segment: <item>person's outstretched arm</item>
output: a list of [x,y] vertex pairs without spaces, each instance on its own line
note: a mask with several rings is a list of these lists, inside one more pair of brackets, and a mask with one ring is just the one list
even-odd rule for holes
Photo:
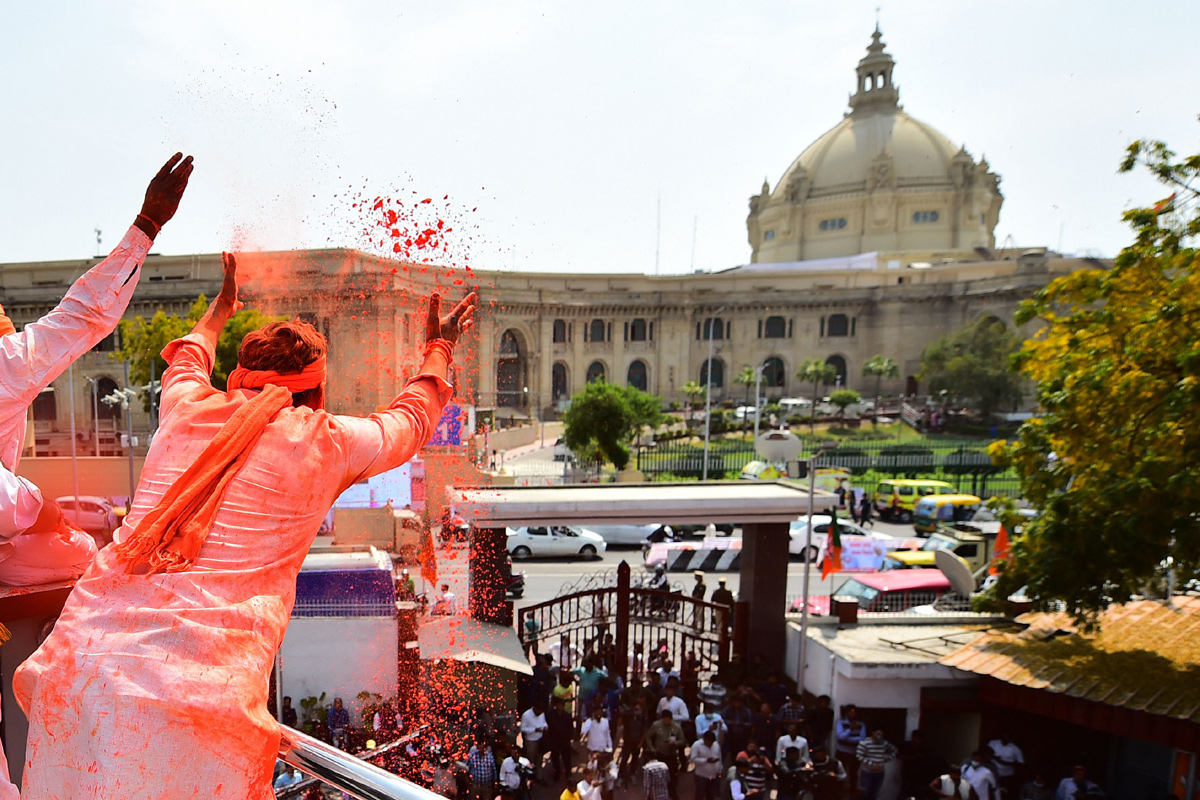
[[158,231],[174,216],[192,170],[192,158],[176,153],[149,183],[141,211],[120,243],[109,256],[79,278],[56,307],[50,313],[16,333],[0,336],[0,424],[23,416],[37,394],[62,373],[70,363],[95,345],[115,328],[135,290],[140,268]]
[[452,393],[451,387],[447,380],[454,347],[462,333],[472,327],[477,298],[474,291],[458,303],[448,315],[441,317],[441,299],[436,292],[431,295],[426,324],[426,345],[424,361],[420,369],[386,409],[364,418],[337,417],[347,433],[347,468],[343,482],[346,486],[399,466],[409,460],[430,438]]

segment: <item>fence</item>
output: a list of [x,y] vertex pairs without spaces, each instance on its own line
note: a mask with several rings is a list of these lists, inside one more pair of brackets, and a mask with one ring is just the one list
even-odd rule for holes
[[[994,465],[986,451],[989,440],[967,441],[925,441],[910,443],[848,440],[817,458],[817,468],[838,467],[850,470],[856,483],[868,486],[887,478],[919,478],[943,480],[954,485],[957,490],[985,498],[1000,494],[1019,496],[1020,479],[1010,471],[1003,471]],[[704,461],[703,445],[681,441],[665,441],[649,447],[639,447],[636,454],[638,470],[651,477],[667,473],[681,477],[700,477]],[[757,458],[751,442],[738,439],[722,439],[711,442],[709,456],[709,477],[722,478],[738,472],[748,463]]]

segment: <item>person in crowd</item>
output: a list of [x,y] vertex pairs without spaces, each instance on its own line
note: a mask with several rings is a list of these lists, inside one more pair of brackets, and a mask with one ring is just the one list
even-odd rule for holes
[[827,695],[822,695],[816,698],[815,706],[807,711],[807,717],[810,745],[814,750],[819,746],[828,748],[834,724],[834,714],[831,704],[831,698]]
[[705,703],[701,714],[696,717],[695,724],[697,734],[701,736],[709,730],[713,731],[718,743],[723,745],[726,732],[726,726],[722,717],[716,710],[715,706],[710,703]]
[[401,570],[401,576],[397,587],[400,600],[409,601],[416,599],[416,587],[415,582],[407,568]]
[[1052,800],[1054,796],[1054,791],[1044,778],[1044,774],[1039,770],[1034,772],[1032,779],[1026,782],[1021,788],[1018,796],[1018,800]]
[[836,800],[843,797],[848,778],[844,765],[823,745],[815,748],[812,752],[810,787],[813,794],[814,800]]
[[747,795],[751,798],[760,798],[764,800],[769,797],[769,785],[774,772],[771,761],[761,750],[755,741],[748,742],[745,749],[737,755],[737,761],[745,761],[747,766],[741,771],[747,788]]
[[647,588],[658,591],[668,591],[670,587],[670,581],[667,575],[664,567],[660,565],[655,568],[654,574],[650,579],[647,585]]
[[525,755],[531,763],[535,777],[541,769],[543,753],[543,740],[548,728],[545,712],[545,707],[539,698],[530,708],[524,711],[520,719],[520,731]]
[[521,748],[512,743],[509,747],[508,755],[501,764],[498,775],[498,782],[501,795],[508,800],[527,800],[529,780],[535,775],[533,764],[530,760],[522,755]]
[[693,770],[695,786],[694,800],[716,800],[722,772],[722,758],[720,746],[717,741],[716,733],[711,727],[702,733],[701,737],[692,744],[689,757]]
[[641,641],[633,643],[632,648],[628,656],[628,664],[630,675],[637,677],[644,675],[648,668],[647,658],[645,652],[644,644]]
[[690,708],[696,708],[699,702],[700,684],[699,676],[703,665],[700,659],[694,650],[690,649],[684,655],[680,671],[681,679],[682,695]]
[[450,616],[457,615],[459,612],[457,597],[450,589],[450,585],[443,582],[440,586],[440,593],[436,598],[430,612],[432,615],[441,616]]
[[335,747],[344,748],[346,743],[346,734],[351,722],[348,710],[344,706],[341,697],[335,697],[333,704],[327,711],[326,723],[330,734],[332,743]]
[[950,800],[977,800],[977,796],[971,785],[962,775],[962,770],[957,766],[951,766],[948,772],[932,779],[927,788],[936,796]]
[[572,767],[572,750],[571,745],[574,738],[574,725],[570,712],[566,710],[563,699],[555,697],[546,716],[547,729],[543,738],[545,750],[549,753],[556,783],[565,776],[569,778]]
[[856,754],[859,765],[860,783],[865,800],[876,800],[883,783],[887,763],[896,757],[898,753],[897,748],[885,739],[882,729],[875,729],[869,737],[860,741],[857,747]]
[[987,743],[993,754],[998,773],[997,776],[1000,787],[1005,794],[1012,795],[1016,790],[1020,776],[1018,772],[1024,765],[1024,755],[1022,749],[1014,742],[1010,732],[1006,730],[1001,730],[996,737]]
[[579,714],[582,716],[592,704],[594,697],[599,689],[601,680],[607,677],[608,673],[599,666],[598,658],[594,653],[590,653],[583,658],[581,667],[574,670],[578,686],[577,696],[580,702]]
[[[788,702],[789,695],[785,686],[780,682],[778,673],[771,672],[763,683],[758,686],[756,690],[760,697],[766,702],[770,704],[773,710],[778,711]],[[800,705],[800,719],[803,719],[803,706]]]
[[845,509],[848,494],[852,498],[852,492],[848,491],[845,480],[839,480],[835,492],[838,499],[837,505],[839,509]]
[[745,705],[742,697],[735,693],[731,698],[730,703],[722,715],[725,720],[727,728],[726,753],[733,756],[744,749],[753,736],[754,722],[754,717],[751,711]]
[[547,708],[550,702],[553,689],[557,682],[553,670],[553,659],[548,653],[535,656],[532,670],[530,703],[540,702],[543,708]]
[[812,771],[807,762],[807,748],[805,748],[805,761],[801,757],[801,752],[799,748],[792,746],[785,749],[782,757],[776,761],[776,800],[799,800],[806,786]]
[[616,647],[614,635],[610,632],[605,632],[597,649],[597,655],[599,659],[599,666],[610,674],[614,672],[616,668]]
[[498,778],[498,769],[490,744],[486,738],[480,738],[469,753],[466,759],[466,769],[470,779],[469,793],[472,800],[492,800],[494,795]]
[[754,739],[760,749],[773,754],[775,745],[779,735],[779,724],[769,702],[764,701],[760,703],[758,712],[754,716]]
[[658,702],[657,709],[660,713],[665,710],[670,712],[673,720],[681,726],[690,719],[690,713],[684,700],[677,696],[677,684],[673,682],[667,682],[663,697]]
[[611,727],[609,721],[603,714],[604,710],[601,705],[593,705],[589,719],[584,721],[581,731],[581,739],[589,753],[612,752],[614,748]]
[[864,494],[859,503],[859,524],[864,527],[873,527],[873,513],[874,511],[871,499],[868,494]]
[[1097,784],[1088,779],[1086,767],[1082,765],[1077,765],[1073,768],[1072,775],[1061,780],[1056,792],[1056,800],[1083,800],[1087,798],[1099,798],[1105,795]]
[[677,800],[677,783],[680,766],[680,755],[685,743],[684,733],[680,725],[673,720],[672,712],[668,709],[663,709],[660,713],[659,719],[650,727],[646,734],[644,744],[648,754],[667,765],[670,773],[669,792],[672,800]]
[[748,792],[745,782],[744,775],[749,766],[748,762],[743,759],[738,759],[728,770],[725,777],[722,800],[745,800]]
[[616,786],[619,776],[618,768],[611,752],[596,752],[588,763],[600,787],[601,800],[613,800]]
[[801,696],[797,693],[788,694],[787,702],[778,707],[778,711],[776,715],[778,721],[785,727],[791,723],[795,723],[803,730],[805,726],[807,711],[803,704]]
[[575,700],[577,696],[575,685],[576,681],[575,675],[571,670],[560,669],[558,673],[558,680],[552,691],[552,698],[563,702],[564,709],[569,715],[573,715],[575,711]]
[[980,748],[973,752],[967,765],[962,771],[962,775],[968,782],[980,800],[1000,800],[1000,796],[997,779],[994,770],[987,765],[991,755]]
[[674,680],[677,684],[681,682],[681,676],[679,671],[675,668],[673,662],[664,652],[660,659],[660,665],[657,670],[660,686],[665,688]]
[[593,768],[589,766],[585,766],[582,772],[581,779],[576,785],[576,793],[579,800],[601,800],[602,790],[602,783],[597,777]]
[[668,800],[671,796],[671,773],[668,764],[656,757],[652,757],[643,767],[643,787],[645,800]]
[[697,570],[692,573],[695,581],[691,593],[692,598],[699,600],[705,600],[707,593],[707,585],[705,581],[705,574],[702,570]]
[[620,704],[621,720],[621,758],[619,764],[619,775],[621,780],[627,783],[631,780],[633,773],[640,761],[642,745],[647,729],[647,708],[650,697],[636,676],[621,694]]
[[281,712],[281,722],[285,725],[292,728],[297,728],[298,724],[298,719],[296,711],[292,704],[292,698],[289,696],[284,696]]
[[857,752],[858,746],[867,736],[866,726],[858,717],[857,708],[854,704],[849,704],[843,707],[843,713],[837,724],[837,743],[836,754],[845,766],[852,785],[858,785],[859,763]]
[[289,771],[285,770],[274,780],[273,788],[276,790],[286,789],[303,782],[304,778],[300,770]]
[[582,655],[578,647],[572,644],[568,634],[562,634],[560,641],[548,648],[554,667],[559,671],[571,671],[580,664]]
[[808,763],[810,759],[809,744],[806,738],[800,734],[801,727],[799,723],[794,721],[788,723],[785,733],[778,738],[774,751],[777,764],[781,763],[787,750],[791,748],[797,749],[801,763]]
[[718,586],[713,592],[711,599],[711,603],[725,605],[731,609],[735,604],[735,597],[731,590],[728,589],[725,578],[718,578]]
[[917,797],[934,779],[945,773],[945,762],[937,757],[925,743],[923,731],[914,728],[910,736],[910,740],[901,745],[899,756],[901,763],[901,796],[906,797]]

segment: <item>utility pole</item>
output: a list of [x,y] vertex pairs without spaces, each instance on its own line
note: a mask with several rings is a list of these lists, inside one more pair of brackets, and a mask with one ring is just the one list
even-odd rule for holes
[[708,358],[705,369],[706,379],[705,431],[704,444],[704,462],[702,468],[702,481],[708,481],[711,419],[711,398],[713,359],[713,328],[719,319],[718,315],[725,311],[726,306],[721,306],[706,319],[703,324],[707,328],[708,348]]
[[753,441],[757,441],[760,423],[761,407],[759,400],[764,367],[761,364],[755,371],[755,400],[754,423],[754,437]]

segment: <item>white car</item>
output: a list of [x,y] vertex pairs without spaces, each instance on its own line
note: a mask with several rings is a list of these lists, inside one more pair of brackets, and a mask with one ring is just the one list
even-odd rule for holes
[[[813,532],[809,556],[806,561],[814,562],[823,549],[829,534],[829,529],[832,519],[831,515],[821,514],[814,514],[812,518],[813,522]],[[807,515],[793,521],[790,525],[789,555],[803,556],[804,552],[808,520]],[[887,534],[866,529],[851,521],[839,517],[838,525],[843,536],[851,535],[862,536],[878,540],[889,540],[894,538]]]
[[602,537],[607,544],[617,546],[623,545],[636,546],[642,546],[650,536],[662,526],[658,523],[637,525],[618,525],[592,526],[585,529]]
[[67,519],[81,529],[91,534],[98,539],[98,544],[104,544],[119,525],[113,505],[108,499],[103,497],[79,495],[78,513],[76,513],[75,497],[71,495],[54,499]]
[[605,540],[599,535],[588,530],[566,526],[531,526],[507,529],[507,551],[514,561],[534,557],[553,557],[576,556],[587,558],[594,558],[605,551],[607,546]]

